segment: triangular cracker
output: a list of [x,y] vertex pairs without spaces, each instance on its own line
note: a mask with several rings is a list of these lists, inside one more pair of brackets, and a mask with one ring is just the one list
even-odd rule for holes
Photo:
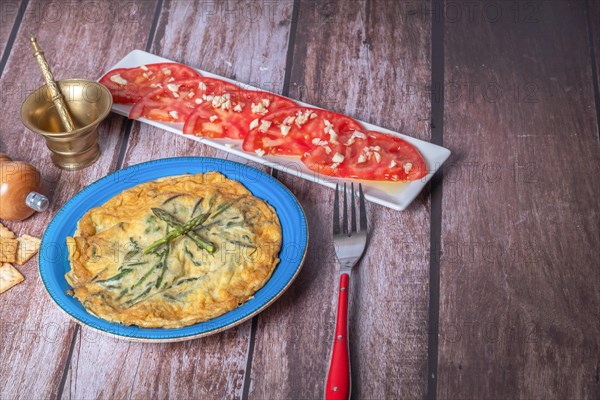
[[15,234],[1,223],[0,224],[0,238],[6,238],[13,239],[15,238]]
[[5,238],[0,238],[0,262],[16,262],[16,255],[18,243],[17,239]]
[[23,275],[14,267],[8,263],[3,263],[0,267],[0,294],[23,281],[24,279]]
[[21,265],[25,263],[38,252],[40,246],[41,240],[38,238],[25,234],[17,239],[18,243],[16,258],[16,264]]

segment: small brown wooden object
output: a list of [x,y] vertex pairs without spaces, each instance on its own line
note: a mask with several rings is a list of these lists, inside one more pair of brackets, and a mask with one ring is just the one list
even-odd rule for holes
[[32,165],[22,162],[14,161],[5,154],[0,153],[0,219],[15,221],[23,220],[29,217],[36,211],[43,211],[47,208],[49,203],[47,198],[43,195],[44,191],[43,185],[40,173]]

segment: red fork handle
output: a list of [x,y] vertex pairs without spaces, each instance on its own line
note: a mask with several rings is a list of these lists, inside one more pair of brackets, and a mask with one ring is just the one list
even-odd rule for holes
[[334,341],[330,366],[326,383],[325,396],[325,400],[346,400],[350,398],[351,385],[350,370],[349,348],[347,331],[348,323],[348,303],[349,275],[345,273],[340,275],[337,316]]

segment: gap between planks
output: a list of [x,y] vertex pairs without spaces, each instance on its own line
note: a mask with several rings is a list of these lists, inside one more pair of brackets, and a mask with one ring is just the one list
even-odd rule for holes
[[29,0],[23,0],[18,10],[16,18],[7,41],[6,46],[3,52],[2,56],[0,60],[0,78],[3,73],[11,51],[15,41],[17,33],[19,29],[29,2]]
[[[437,380],[439,343],[438,339],[440,295],[440,265],[443,177],[443,167],[441,167],[434,176],[431,183],[430,244],[429,297],[428,314],[428,328],[427,395],[427,399],[433,400],[437,398]],[[431,18],[431,142],[438,145],[443,146],[444,96],[444,19]],[[444,0],[432,0],[432,10],[437,6],[444,7]]]
[[590,58],[593,86],[595,105],[598,137],[600,141],[600,91],[598,79],[598,66],[596,63],[596,49],[595,45],[600,45],[600,43],[594,43],[593,36],[594,38],[594,26],[592,23],[592,18],[589,3],[590,0],[585,0],[585,9],[588,38],[588,43],[590,50]]

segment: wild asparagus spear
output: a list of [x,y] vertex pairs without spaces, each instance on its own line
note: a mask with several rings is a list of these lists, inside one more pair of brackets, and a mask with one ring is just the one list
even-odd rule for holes
[[133,271],[133,269],[129,268],[125,268],[115,275],[106,279],[99,281],[98,282],[98,283],[102,283],[107,282],[116,281],[120,279],[126,275]]
[[130,307],[142,301],[145,296],[151,291],[152,287],[150,286],[144,290],[144,291],[134,298],[124,303],[124,304],[126,307]]
[[243,195],[228,201],[220,205],[215,212],[211,216],[212,220],[216,217],[221,214],[234,204],[239,201],[245,198],[246,196],[247,195]]
[[[173,220],[180,224],[175,229],[163,238],[156,241],[149,246],[144,250],[144,254],[148,254],[154,251],[171,240],[177,237],[185,234],[186,235],[201,225],[211,216],[210,212],[192,218],[184,224],[182,224],[178,221],[176,219],[170,219],[171,224]],[[230,200],[220,205],[212,215],[213,218],[221,214],[238,201],[246,197],[247,196],[240,196],[240,197]],[[192,236],[196,236],[202,242],[205,249],[204,244],[208,245],[207,251],[213,254],[216,249],[213,245],[206,242],[192,232]],[[165,212],[169,217],[173,217],[171,215]],[[165,216],[164,214],[159,212],[161,215]],[[195,242],[196,238],[192,237]]]
[[161,265],[161,271],[159,276],[157,279],[155,286],[158,289],[162,283],[165,274],[168,266],[167,261],[168,256],[169,252],[169,246],[168,244],[166,250],[165,248],[165,252],[162,256]]
[[[164,221],[170,226],[176,229],[184,225],[172,215],[166,211],[162,209],[158,208],[152,208],[152,212],[159,218]],[[203,239],[191,230],[185,233],[185,235],[195,242],[199,247],[204,249],[211,253],[215,252],[216,248],[213,244]]]
[[210,214],[206,213],[198,216],[191,219],[187,222],[176,228],[164,237],[156,241],[146,248],[144,250],[144,254],[148,254],[153,252],[160,247],[175,238],[181,235],[186,234],[192,230],[206,221]]

